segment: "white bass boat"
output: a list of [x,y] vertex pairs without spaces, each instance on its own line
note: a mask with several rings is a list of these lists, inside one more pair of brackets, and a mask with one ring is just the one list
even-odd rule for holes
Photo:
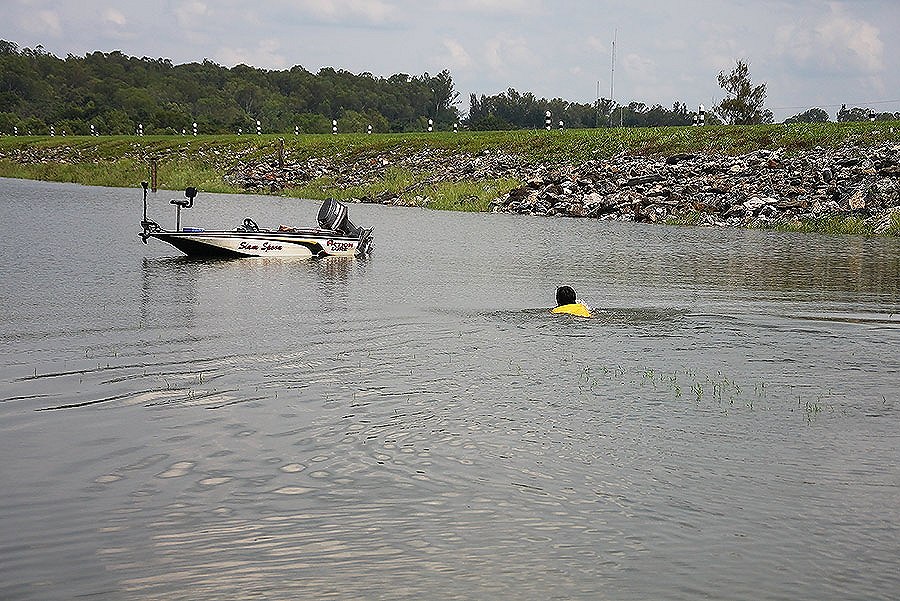
[[372,228],[357,227],[349,220],[347,206],[333,199],[325,200],[318,213],[318,228],[299,228],[280,226],[276,229],[261,229],[251,218],[244,219],[243,223],[233,230],[208,230],[203,228],[189,227],[182,228],[180,224],[181,208],[192,208],[197,189],[190,187],[185,190],[186,201],[178,199],[169,201],[176,207],[176,230],[165,230],[157,223],[147,218],[147,200],[148,182],[142,182],[144,201],[141,238],[145,245],[150,237],[167,243],[191,257],[211,258],[266,257],[320,258],[331,256],[351,257],[370,253],[373,247]]

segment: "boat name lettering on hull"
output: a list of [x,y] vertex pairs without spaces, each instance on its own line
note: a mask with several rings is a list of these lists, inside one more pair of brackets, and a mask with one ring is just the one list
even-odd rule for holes
[[354,248],[354,242],[336,242],[330,238],[326,243],[330,250],[338,252],[348,250]]
[[269,243],[268,241],[264,242],[260,245],[255,244],[251,244],[245,241],[241,241],[238,247],[239,250],[247,250],[268,252],[271,251],[278,251],[283,250],[283,246],[281,245]]

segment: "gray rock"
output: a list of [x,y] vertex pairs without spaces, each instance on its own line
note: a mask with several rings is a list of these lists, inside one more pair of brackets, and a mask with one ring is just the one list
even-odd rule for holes
[[[592,160],[580,166],[569,166],[563,169],[545,169],[537,176],[527,180],[547,208],[544,212],[575,217],[660,222],[671,216],[699,212],[701,224],[717,226],[743,226],[831,214],[866,213],[874,218],[900,206],[900,146],[872,148],[848,146],[834,149],[819,148],[790,155],[780,150],[763,150],[738,157],[680,154],[660,159],[623,155],[607,160]],[[519,193],[515,189],[492,205],[497,211],[539,214],[528,207],[511,204]]]

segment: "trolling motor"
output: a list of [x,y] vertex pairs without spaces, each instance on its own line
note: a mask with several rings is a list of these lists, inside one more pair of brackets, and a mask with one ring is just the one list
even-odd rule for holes
[[147,240],[151,232],[158,231],[161,229],[158,223],[148,219],[147,212],[147,202],[148,182],[142,180],[141,184],[143,189],[143,218],[141,222],[142,230],[143,230],[140,235],[144,243],[147,244]]
[[180,224],[180,216],[181,208],[191,208],[193,205],[193,201],[197,194],[196,188],[192,187],[187,187],[184,194],[187,200],[182,200],[174,199],[170,201],[170,204],[176,205],[176,231],[181,231]]

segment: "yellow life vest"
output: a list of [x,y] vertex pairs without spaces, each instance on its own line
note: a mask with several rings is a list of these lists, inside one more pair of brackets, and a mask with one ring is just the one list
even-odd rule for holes
[[583,317],[592,317],[592,315],[587,307],[583,304],[579,302],[558,306],[552,309],[551,312],[555,314],[568,314]]

